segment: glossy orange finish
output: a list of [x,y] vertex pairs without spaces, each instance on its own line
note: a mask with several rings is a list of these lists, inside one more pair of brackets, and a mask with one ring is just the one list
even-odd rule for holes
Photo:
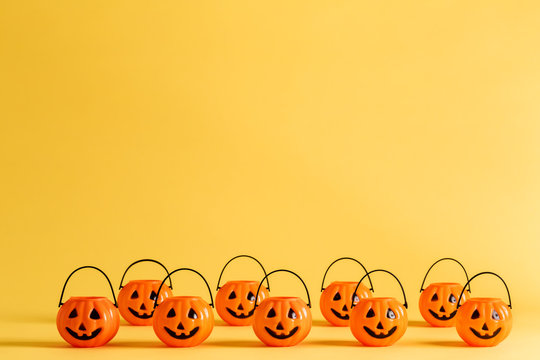
[[[259,283],[258,281],[227,281],[218,291],[216,295],[216,310],[220,317],[230,325],[239,326],[246,326],[253,324],[253,316],[255,309],[255,296]],[[262,287],[259,292],[257,303],[258,305],[263,300],[269,297],[269,293],[267,289]]]
[[260,305],[256,308],[254,315],[253,328],[256,335],[263,343],[269,346],[282,347],[297,345],[309,334],[312,324],[312,317],[310,309],[306,303],[300,298],[296,297],[271,297],[262,301]]
[[350,325],[351,330],[356,339],[366,346],[388,346],[393,344],[402,337],[406,330],[408,325],[408,318],[406,308],[394,298],[385,298],[376,297],[372,298],[361,299],[351,312]]
[[469,345],[479,347],[489,347],[497,345],[505,339],[509,334],[512,328],[512,314],[510,308],[501,299],[495,298],[469,298],[458,310],[456,317],[456,329],[460,337]]
[[353,294],[358,282],[336,281],[326,287],[321,294],[320,303],[321,312],[325,319],[335,326],[349,326],[351,304],[357,304],[360,299],[372,297],[372,293],[366,285],[360,284],[353,302]]
[[208,338],[214,327],[214,315],[212,309],[208,303],[198,296],[174,296],[166,298],[156,309],[153,318],[153,328],[156,334],[162,342],[171,347],[190,347],[198,345]]
[[72,297],[60,307],[57,315],[56,322],[57,328],[63,339],[73,346],[78,347],[96,347],[104,345],[110,341],[118,332],[120,321],[120,315],[118,310],[110,300],[104,297]]
[[[421,293],[419,301],[419,307],[422,317],[431,325],[437,327],[450,327],[454,326],[456,321],[455,316],[457,313],[457,301],[463,289],[462,285],[458,283],[432,283]],[[463,304],[470,296],[468,292],[464,292],[461,304]]]
[[132,325],[149,326],[153,323],[152,318],[154,311],[154,302],[157,296],[158,304],[162,303],[165,298],[173,296],[170,287],[164,284],[158,298],[157,293],[161,282],[160,280],[132,280],[122,287],[118,295],[118,308],[122,317]]

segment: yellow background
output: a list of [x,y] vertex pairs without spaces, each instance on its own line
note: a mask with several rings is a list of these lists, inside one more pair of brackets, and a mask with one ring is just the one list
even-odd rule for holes
[[[331,357],[336,356],[501,358],[537,356],[540,287],[538,258],[540,251],[540,5],[533,1],[24,1],[0,1],[0,271],[3,287],[0,299],[0,354],[28,358],[177,357],[186,352],[195,358]],[[123,270],[132,261],[145,257],[161,259],[170,269],[187,265],[203,272],[214,288],[221,268],[229,258],[241,252],[258,256],[268,270],[284,267],[299,272],[312,291],[314,326],[306,341],[293,349],[262,348],[250,328],[230,328],[220,322],[206,343],[195,349],[165,349],[149,328],[122,327],[109,346],[91,351],[67,348],[55,330],[54,319],[62,283],[71,270],[82,265],[98,265],[108,273],[116,288]],[[462,260],[471,274],[489,269],[503,275],[513,295],[515,323],[511,336],[495,349],[464,348],[454,329],[425,328],[417,309],[418,291],[424,273],[434,260],[451,255]],[[339,256],[357,256],[369,269],[384,268],[393,271],[402,281],[409,296],[411,325],[402,340],[389,349],[367,349],[357,345],[349,330],[325,327],[318,306],[320,281],[327,264]],[[87,271],[74,278],[67,294],[108,295],[104,280]],[[490,278],[479,279],[473,286],[473,295],[505,297],[502,285]],[[275,275],[273,293],[304,295],[297,281],[284,275]],[[246,260],[232,265],[226,277],[260,279],[260,271]],[[328,280],[357,280],[362,273],[352,264],[337,265]],[[186,275],[178,275],[175,291],[206,295],[200,283]],[[443,263],[430,280],[464,280],[459,268]],[[377,294],[400,297],[397,286],[383,275],[374,276]],[[130,278],[161,277],[163,273],[150,265],[141,265]]]

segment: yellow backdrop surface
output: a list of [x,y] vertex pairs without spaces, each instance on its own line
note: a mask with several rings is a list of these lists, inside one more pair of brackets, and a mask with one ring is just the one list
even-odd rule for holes
[[[190,356],[197,358],[348,358],[352,356],[456,358],[538,358],[540,284],[538,259],[540,251],[540,3],[534,1],[12,1],[0,1],[0,271],[3,289],[0,298],[0,355],[32,358],[144,358]],[[257,256],[268,269],[287,268],[298,272],[308,284],[313,301],[314,326],[308,339],[293,349],[267,349],[260,344],[250,328],[230,328],[219,322],[207,342],[195,349],[166,349],[149,328],[134,328],[123,324],[117,337],[105,348],[89,350],[71,349],[59,337],[54,322],[61,285],[71,270],[82,265],[102,266],[117,288],[123,270],[134,260],[147,257],[161,260],[171,269],[188,265],[205,274],[214,289],[220,269],[230,257],[242,253]],[[427,328],[416,309],[422,276],[435,259],[452,255],[463,261],[470,274],[493,270],[505,278],[513,295],[515,323],[511,337],[494,349],[474,349],[464,346],[454,329]],[[318,307],[320,282],[326,266],[340,255],[358,257],[369,269],[382,268],[393,271],[402,280],[409,299],[409,330],[394,347],[370,350],[357,344],[349,330],[326,327]],[[84,271],[68,286],[68,295],[109,295],[103,278]],[[480,277],[473,287],[473,296],[506,297],[503,286],[494,279]],[[299,283],[283,274],[274,276],[272,293],[305,296]],[[227,278],[261,279],[258,267],[244,260],[232,265]],[[175,293],[208,295],[198,280],[179,274]],[[356,280],[362,275],[356,266],[344,263],[335,267],[328,280]],[[382,274],[374,276],[377,294],[400,297],[399,288]],[[465,280],[457,267],[443,263],[431,280]],[[141,265],[130,278],[161,278],[164,274],[150,265]]]

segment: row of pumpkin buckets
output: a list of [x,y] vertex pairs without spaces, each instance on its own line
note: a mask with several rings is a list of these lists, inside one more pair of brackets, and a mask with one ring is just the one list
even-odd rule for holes
[[[152,326],[158,338],[167,345],[173,347],[190,347],[198,345],[208,338],[214,327],[213,296],[207,281],[198,271],[188,268],[182,268],[169,272],[165,266],[156,260],[142,259],[131,264],[122,275],[117,302],[111,282],[103,271],[93,266],[84,266],[77,269],[68,276],[61,293],[56,323],[60,335],[70,344],[76,347],[95,347],[105,345],[114,337],[119,329],[120,315],[132,325]],[[312,323],[310,294],[305,283],[297,274],[289,270],[281,269],[267,273],[260,261],[248,255],[239,255],[228,261],[222,270],[218,280],[215,308],[220,317],[231,326],[252,326],[257,337],[268,346],[293,346],[304,340],[310,331]],[[512,325],[511,303],[510,294],[504,280],[493,272],[481,272],[470,278],[460,261],[450,258],[443,258],[434,263],[428,270],[421,285],[419,306],[422,317],[434,327],[455,327],[460,337],[471,346],[496,346],[509,335]],[[403,336],[408,326],[406,295],[399,279],[389,271],[380,269],[369,271],[355,258],[345,257],[333,261],[324,274],[321,288],[320,309],[327,321],[335,326],[349,326],[356,339],[366,346],[390,346]],[[105,276],[112,290],[114,303],[104,297],[72,297],[64,303],[62,301],[66,285],[75,272],[87,268],[95,269]],[[251,258],[259,264],[265,275],[261,281],[228,281],[223,286],[219,286],[225,268],[234,260],[242,257]],[[209,291],[210,303],[197,296],[173,296],[171,275],[181,271],[189,271],[201,277]],[[298,297],[269,297],[270,287],[268,277],[277,272],[287,272],[297,277],[305,288],[308,303]],[[486,274],[497,276],[503,283],[508,294],[509,305],[497,298],[470,298],[470,282],[477,277]],[[424,289],[426,279],[433,266],[444,260],[453,261],[460,265],[468,279],[465,286],[449,282],[432,283]],[[337,262],[348,259],[359,264],[366,273],[358,282],[335,281],[325,287],[324,282],[330,268]],[[374,297],[371,275],[376,272],[384,272],[394,277],[403,292],[403,303],[392,297]],[[153,262],[163,267],[167,274],[164,280],[132,280],[122,286],[127,272],[132,266],[141,262]],[[369,288],[361,282],[367,277],[369,281]]]

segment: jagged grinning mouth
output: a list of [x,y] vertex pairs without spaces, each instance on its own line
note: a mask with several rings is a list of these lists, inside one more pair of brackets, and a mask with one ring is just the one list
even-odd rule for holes
[[452,319],[455,316],[457,312],[457,310],[454,311],[448,315],[447,316],[443,315],[439,315],[436,313],[429,309],[430,314],[435,318],[438,320],[440,320],[444,321]]
[[254,314],[254,310],[256,309],[253,309],[246,314],[242,314],[238,315],[232,310],[228,308],[226,308],[229,313],[230,314],[234,317],[237,318],[242,319],[250,317]]
[[396,331],[397,327],[398,326],[395,326],[389,330],[387,334],[382,334],[384,333],[377,334],[370,329],[368,327],[364,326],[364,330],[372,337],[379,339],[383,339],[388,337],[390,336]]
[[171,337],[182,340],[190,338],[196,334],[198,332],[199,328],[200,327],[196,327],[187,334],[183,334],[177,335],[176,332],[175,332],[171,330],[167,327],[164,327],[164,328]]
[[89,335],[84,334],[80,336],[74,331],[67,327],[65,328],[71,336],[79,340],[90,340],[94,338],[101,332],[102,328],[99,328],[95,330]]
[[481,339],[486,339],[484,340],[490,339],[496,336],[501,330],[501,328],[497,328],[493,333],[492,335],[486,334],[487,335],[482,335],[474,329],[471,326],[470,329],[473,333],[476,336]]
[[331,308],[331,310],[335,316],[342,320],[349,320],[349,316],[348,314],[342,315],[338,312],[335,310]]
[[154,310],[149,314],[140,314],[136,311],[129,307],[128,306],[128,310],[132,313],[131,314],[138,318],[143,319],[147,319],[152,318],[154,311]]
[[287,334],[281,334],[279,335],[268,327],[265,327],[265,330],[273,337],[277,339],[286,339],[294,335],[298,330],[298,326],[294,328]]

